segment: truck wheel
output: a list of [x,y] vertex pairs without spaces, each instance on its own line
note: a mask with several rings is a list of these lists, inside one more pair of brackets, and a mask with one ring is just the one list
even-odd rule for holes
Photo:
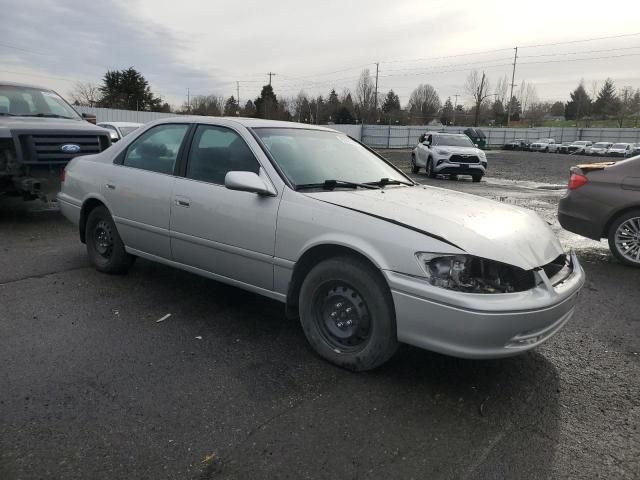
[[472,181],[476,183],[481,181],[482,177],[482,175],[473,175],[472,177]]
[[414,174],[418,174],[420,169],[418,166],[417,166],[415,157],[412,153],[411,160],[411,172]]
[[632,266],[640,267],[640,210],[633,210],[620,216],[614,220],[609,229],[608,236],[608,242],[612,253],[621,263]]
[[395,313],[389,288],[378,270],[358,258],[346,256],[325,260],[315,266],[303,281],[299,299],[301,325],[310,344],[321,357],[341,367],[354,371],[370,370],[386,362],[397,350],[397,341]]
[[114,274],[119,273],[124,273],[128,270],[135,260],[135,256],[128,254],[125,250],[124,245],[119,235],[115,224],[107,208],[103,206],[99,206],[92,210],[88,216],[85,233],[86,245],[88,255],[90,260],[97,270],[106,273]]

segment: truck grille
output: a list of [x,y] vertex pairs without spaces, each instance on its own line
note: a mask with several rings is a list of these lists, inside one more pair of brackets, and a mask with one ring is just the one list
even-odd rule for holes
[[[93,154],[101,152],[109,146],[107,138],[99,135],[85,135],[79,134],[75,135],[63,134],[38,134],[34,135],[20,135],[20,142],[24,155],[25,163],[46,163],[61,164],[66,163],[76,156]],[[62,145],[77,145],[80,149],[76,152],[66,152],[62,151]]]
[[451,156],[449,161],[455,163],[479,163],[479,159],[477,156],[471,155],[463,155],[455,154]]

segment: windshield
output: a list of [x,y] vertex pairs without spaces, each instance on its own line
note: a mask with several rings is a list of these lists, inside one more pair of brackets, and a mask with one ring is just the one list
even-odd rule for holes
[[612,146],[612,148],[617,149],[626,149],[628,145],[629,144],[623,143],[617,143]]
[[594,147],[603,148],[605,148],[609,146],[611,144],[604,142],[599,142],[595,144],[594,143]]
[[470,147],[474,147],[474,145],[469,138],[463,135],[434,135],[433,144],[437,146],[447,146]]
[[41,117],[64,118],[78,120],[82,118],[57,94],[51,91],[28,87],[0,85],[0,115],[19,116],[32,116]]
[[359,144],[343,134],[325,131],[290,128],[255,128],[254,131],[264,144],[284,174],[294,185],[317,184],[330,180],[361,183],[377,182],[384,178],[401,182],[410,181],[391,166]]
[[537,142],[544,143],[549,143],[553,140],[551,139],[540,139],[538,140],[537,141]]
[[128,126],[124,127],[120,127],[120,131],[123,137],[124,137],[138,129],[140,127],[134,126]]
[[587,145],[588,142],[584,141],[577,141],[573,144],[578,145]]

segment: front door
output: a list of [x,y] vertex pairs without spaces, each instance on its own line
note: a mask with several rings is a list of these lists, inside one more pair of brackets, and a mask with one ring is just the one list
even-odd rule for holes
[[199,125],[195,131],[187,159],[185,178],[176,178],[171,209],[171,247],[175,261],[248,284],[269,290],[273,290],[273,261],[277,213],[280,196],[263,196],[253,193],[229,190],[224,187],[225,174],[230,171],[249,171],[259,174],[269,181],[244,139],[234,130],[226,127],[210,125]]
[[167,259],[171,258],[169,234],[169,221],[172,196],[175,180],[174,169],[190,124],[161,124],[146,131],[130,144],[111,168],[102,190],[119,232],[126,246],[140,251]]

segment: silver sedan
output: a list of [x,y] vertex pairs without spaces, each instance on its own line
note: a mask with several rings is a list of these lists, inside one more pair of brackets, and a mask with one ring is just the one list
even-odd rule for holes
[[106,273],[124,273],[138,256],[243,288],[283,302],[288,316],[299,317],[307,340],[323,358],[351,370],[370,370],[393,356],[399,341],[451,355],[469,358],[497,358],[525,352],[553,336],[571,317],[585,276],[574,254],[566,254],[547,224],[531,211],[465,194],[417,184],[372,151],[338,131],[309,125],[252,119],[183,117],[152,122],[100,154],[76,158],[67,166],[59,203],[64,215],[79,226],[79,235],[95,268]]

